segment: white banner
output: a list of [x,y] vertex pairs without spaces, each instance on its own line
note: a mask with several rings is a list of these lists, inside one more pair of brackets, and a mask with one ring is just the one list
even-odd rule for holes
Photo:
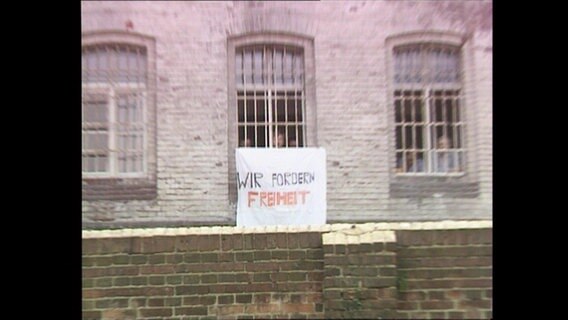
[[290,225],[322,225],[326,223],[326,154],[323,148],[293,148],[281,149],[259,148],[236,148],[237,185],[238,191],[237,220],[237,226]]

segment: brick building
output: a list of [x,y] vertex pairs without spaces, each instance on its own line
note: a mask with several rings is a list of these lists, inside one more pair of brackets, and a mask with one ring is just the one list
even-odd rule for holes
[[327,152],[327,213],[329,222],[368,221],[490,220],[492,216],[492,2],[486,1],[342,1],[292,2],[229,1],[225,2],[82,2],[83,112],[83,227],[169,226],[193,224],[235,224],[234,149],[241,143],[263,148],[277,143],[279,133],[284,136],[283,147],[324,147]]

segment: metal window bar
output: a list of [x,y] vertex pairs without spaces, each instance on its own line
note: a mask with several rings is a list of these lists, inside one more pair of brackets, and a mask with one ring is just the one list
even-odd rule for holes
[[432,129],[431,108],[431,97],[425,92],[428,92],[427,89],[422,91],[422,99],[424,99],[424,106],[425,110],[424,114],[425,120],[425,134],[423,137],[423,141],[424,147],[426,151],[424,161],[424,169],[426,173],[432,172],[431,153],[432,146],[431,144],[430,133]]

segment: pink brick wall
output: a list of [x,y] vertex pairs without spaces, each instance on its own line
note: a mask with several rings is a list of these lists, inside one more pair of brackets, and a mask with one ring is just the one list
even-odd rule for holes
[[[152,200],[126,201],[83,201],[83,221],[88,224],[100,222],[120,224],[134,222],[162,224],[166,223],[232,223],[235,214],[229,203],[228,185],[228,105],[227,36],[250,32],[272,31],[302,34],[314,39],[316,92],[316,128],[307,128],[317,135],[318,146],[326,148],[328,157],[328,219],[333,220],[408,220],[491,219],[492,169],[492,33],[490,1],[440,1],[432,2],[416,1],[334,1],[322,2],[82,2],[82,31],[124,30],[130,20],[134,31],[155,38],[157,56],[157,197]],[[405,32],[422,30],[446,31],[463,35],[466,40],[463,47],[466,102],[466,133],[469,161],[467,177],[478,185],[479,196],[472,198],[434,197],[410,198],[392,198],[390,192],[392,158],[389,148],[393,136],[388,117],[388,85],[385,41],[387,37]]]

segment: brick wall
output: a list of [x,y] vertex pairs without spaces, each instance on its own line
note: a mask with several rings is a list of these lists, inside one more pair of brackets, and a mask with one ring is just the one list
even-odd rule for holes
[[[314,135],[318,146],[326,149],[328,157],[328,221],[380,221],[464,219],[490,219],[492,212],[492,62],[491,1],[401,1],[247,2],[169,2],[81,1],[81,31],[126,30],[126,25],[132,26],[131,31],[154,38],[156,47],[156,127],[157,189],[155,198],[136,200],[100,200],[83,202],[83,221],[87,228],[145,225],[234,224],[234,210],[229,201],[229,155],[234,151],[229,143],[228,120],[228,98],[227,37],[249,33],[268,32],[300,34],[313,40],[315,72],[315,126],[306,129]],[[425,30],[455,33],[464,36],[464,99],[468,158],[467,183],[412,197],[400,191],[400,184],[392,184],[394,130],[388,116],[390,111],[385,41],[388,37],[402,33]]]
[[462,224],[459,230],[438,230],[449,226],[397,224],[327,225],[319,228],[291,229],[194,228],[182,230],[162,229],[151,235],[124,230],[114,234],[85,233],[83,240],[83,319],[227,319],[282,318],[286,319],[327,318],[490,318],[492,309],[492,261],[491,257],[492,241],[490,223]]
[[201,319],[269,317],[277,315],[305,317],[322,317],[323,252],[320,233],[307,232],[303,233],[276,233],[220,234],[110,239],[85,239],[83,243],[83,297],[84,319],[129,319],[178,319],[189,316],[195,316]]
[[448,318],[455,319],[492,318],[492,229],[474,229],[472,230],[425,231],[398,231],[396,236],[398,241],[397,264],[399,283],[399,302],[398,306],[399,314],[406,318]]
[[325,318],[331,319],[340,318],[370,319],[379,317],[388,319],[397,317],[397,293],[396,244],[393,236],[389,239],[380,239],[393,233],[391,231],[380,231],[368,235],[368,241],[348,241],[344,234],[340,237],[334,233],[324,235],[324,270],[325,274],[324,287]]

